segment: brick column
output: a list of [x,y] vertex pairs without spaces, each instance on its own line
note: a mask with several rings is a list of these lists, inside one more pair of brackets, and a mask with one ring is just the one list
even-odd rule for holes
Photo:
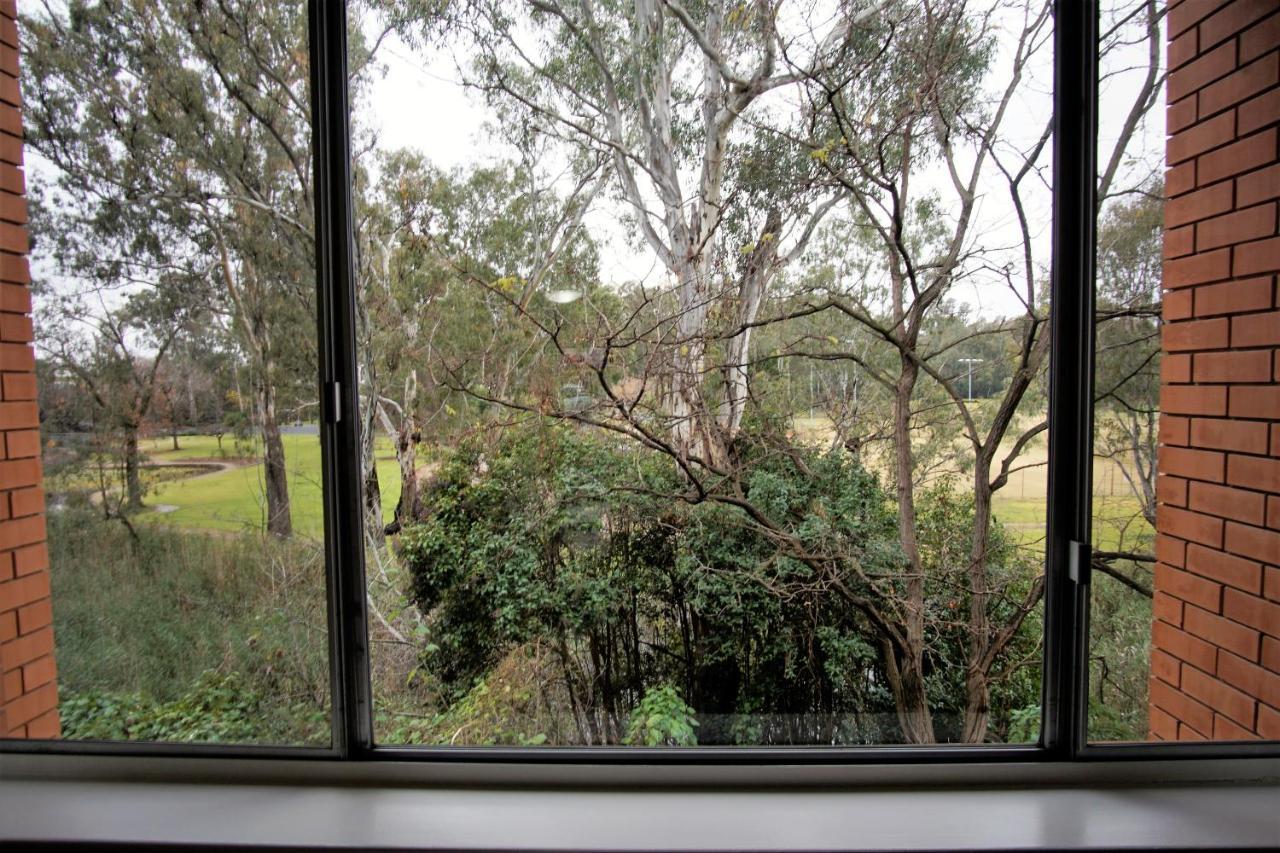
[[1277,126],[1280,113],[1280,2],[1276,0],[1183,0],[1171,3],[1168,18],[1168,127],[1165,225],[1164,312],[1155,586],[1150,685],[1150,738],[1165,740],[1280,738],[1280,446],[1280,319],[1276,275],[1280,262],[1276,199],[1280,196]]
[[37,409],[31,307],[25,192],[16,13],[15,0],[0,0],[0,736],[44,738],[59,734],[43,492],[41,485],[39,418]]

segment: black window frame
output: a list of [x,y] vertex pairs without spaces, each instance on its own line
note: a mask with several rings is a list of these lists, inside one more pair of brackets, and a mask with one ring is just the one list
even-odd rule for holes
[[[0,753],[173,758],[265,759],[322,762],[412,762],[443,765],[479,764],[474,779],[555,780],[556,769],[541,774],[534,765],[646,765],[662,779],[681,778],[678,766],[764,765],[787,771],[777,778],[805,778],[803,767],[846,765],[862,779],[869,765],[927,765],[963,775],[974,765],[1060,765],[1098,763],[1150,767],[1150,763],[1195,758],[1217,777],[1236,759],[1280,759],[1280,743],[1090,743],[1087,736],[1088,690],[1089,543],[1091,534],[1098,35],[1098,0],[1054,0],[1053,220],[1050,335],[1048,496],[1041,736],[1037,744],[825,747],[477,747],[376,745],[373,729],[359,459],[355,266],[348,86],[346,0],[307,0],[314,157],[319,373],[332,734],[328,747],[0,739]],[[726,776],[683,776],[691,784],[725,784]],[[443,770],[450,780],[466,769]]]

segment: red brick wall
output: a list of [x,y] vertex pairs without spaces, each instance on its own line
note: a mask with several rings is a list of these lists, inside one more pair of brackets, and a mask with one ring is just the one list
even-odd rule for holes
[[1280,0],[1183,0],[1170,3],[1168,19],[1168,127],[1165,225],[1164,314],[1155,587],[1150,692],[1150,737],[1165,740],[1280,738],[1280,385],[1280,303],[1277,296],[1280,244],[1277,228],[1280,170],[1277,143],[1280,96]]
[[28,247],[19,88],[16,10],[14,0],[0,0],[0,737],[56,737],[59,732],[43,492],[41,488],[40,445],[32,340],[30,279],[26,255]]

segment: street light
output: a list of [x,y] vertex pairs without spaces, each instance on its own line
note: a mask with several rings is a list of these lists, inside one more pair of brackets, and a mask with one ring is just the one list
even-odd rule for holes
[[957,361],[968,364],[968,387],[967,400],[972,401],[972,390],[973,364],[981,363],[985,360],[978,358],[962,358]]

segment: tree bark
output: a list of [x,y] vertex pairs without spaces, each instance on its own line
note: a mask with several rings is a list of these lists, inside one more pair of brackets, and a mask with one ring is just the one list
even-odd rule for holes
[[140,459],[137,428],[130,426],[125,428],[124,449],[124,462],[126,486],[126,497],[124,511],[129,513],[143,508],[143,492],[140,477]]
[[268,360],[264,376],[259,381],[258,391],[264,454],[264,473],[267,507],[267,530],[270,534],[284,538],[290,537],[293,531],[284,452],[276,411],[276,390],[270,379],[271,365]]

